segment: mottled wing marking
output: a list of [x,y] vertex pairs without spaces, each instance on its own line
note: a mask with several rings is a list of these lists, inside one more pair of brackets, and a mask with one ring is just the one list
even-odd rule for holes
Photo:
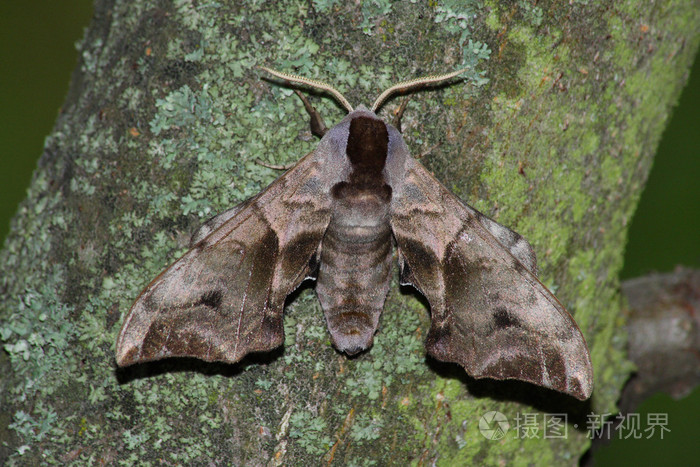
[[192,356],[208,361],[236,362],[250,352],[271,350],[283,343],[282,315],[285,298],[311,273],[310,268],[330,219],[330,200],[321,183],[317,157],[312,152],[256,197],[212,219],[193,236],[194,247],[153,281],[140,295],[127,316],[117,342],[117,363],[121,366],[173,356]]
[[244,201],[238,205],[223,212],[213,217],[202,224],[195,232],[192,236],[190,242],[190,247],[194,246],[210,234],[217,229],[256,199],[258,195],[255,196]]
[[480,223],[524,266],[533,274],[537,275],[537,270],[536,257],[532,248],[528,241],[519,234],[496,222],[472,208]]
[[407,158],[405,181],[396,191],[391,208],[391,225],[398,244],[402,282],[414,285],[430,302],[432,324],[426,342],[427,351],[439,360],[459,363],[472,377],[511,378],[527,381],[573,395],[580,399],[588,398],[592,389],[592,369],[585,341],[573,319],[560,303],[539,281],[533,273],[536,267],[531,247],[526,246],[516,237],[486,221],[482,215],[457,199],[415,160]]

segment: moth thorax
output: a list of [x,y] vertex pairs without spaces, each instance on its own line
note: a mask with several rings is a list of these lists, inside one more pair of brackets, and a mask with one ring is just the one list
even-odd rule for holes
[[386,124],[380,120],[368,117],[362,116],[351,119],[350,127],[346,150],[347,155],[355,171],[379,173],[383,170],[386,161],[388,148],[388,135]]

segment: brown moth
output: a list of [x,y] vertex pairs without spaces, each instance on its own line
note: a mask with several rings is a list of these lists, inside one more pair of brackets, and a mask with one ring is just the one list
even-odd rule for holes
[[466,70],[403,82],[388,89],[375,102],[371,110],[361,106],[354,110],[340,93],[325,83],[264,69],[279,78],[315,87],[332,93],[350,113],[327,132],[319,116],[304,98],[304,102],[322,138],[316,148],[259,194],[206,222],[193,236],[190,250],[149,284],[130,309],[117,340],[116,359],[120,366],[178,356],[233,363],[250,353],[268,351],[283,344],[283,309],[285,298],[306,279],[315,279],[317,294],[323,309],[333,345],[349,356],[370,348],[390,285],[393,249],[397,250],[401,284],[414,286],[430,303],[431,325],[425,344],[428,353],[440,361],[459,363],[474,378],[517,379],[559,391],[585,401],[592,393],[592,368],[586,342],[572,317],[550,291],[537,279],[536,257],[526,239],[461,202],[412,157],[399,131],[374,114],[390,94],[452,78]]

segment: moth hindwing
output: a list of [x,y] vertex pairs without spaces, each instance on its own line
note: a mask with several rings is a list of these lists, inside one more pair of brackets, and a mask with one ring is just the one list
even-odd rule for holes
[[474,378],[519,379],[587,400],[592,390],[592,368],[586,343],[573,318],[538,278],[534,250],[524,238],[458,200],[411,155],[399,131],[376,116],[376,110],[391,92],[442,81],[463,71],[399,83],[382,94],[370,110],[361,105],[355,110],[340,93],[327,84],[265,69],[277,77],[330,91],[350,113],[329,131],[307,101],[305,105],[323,136],[315,149],[258,195],[206,222],[194,236],[191,249],[145,288],[129,311],[117,340],[117,363],[122,366],[174,356],[188,356],[210,361],[236,362],[249,353],[272,350],[283,343],[283,309],[285,298],[307,278],[313,278],[334,347],[350,355],[370,348],[390,285],[394,239],[402,283],[415,287],[430,303],[431,325],[426,341],[427,352],[439,360],[458,363]]

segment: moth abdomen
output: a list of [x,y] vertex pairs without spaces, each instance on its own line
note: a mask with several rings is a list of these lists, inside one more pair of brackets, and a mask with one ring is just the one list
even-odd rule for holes
[[384,213],[378,211],[376,218],[360,217],[353,222],[351,217],[341,215],[333,217],[322,243],[322,251],[316,290],[326,317],[328,328],[336,348],[349,354],[354,354],[371,346],[373,338],[390,284],[392,249],[390,228]]
[[381,312],[381,308],[376,308],[352,301],[346,304],[326,310],[325,311],[327,326],[331,334],[331,338],[334,346],[339,350],[351,355],[356,354],[368,348],[372,344],[374,334],[378,325],[378,319]]

